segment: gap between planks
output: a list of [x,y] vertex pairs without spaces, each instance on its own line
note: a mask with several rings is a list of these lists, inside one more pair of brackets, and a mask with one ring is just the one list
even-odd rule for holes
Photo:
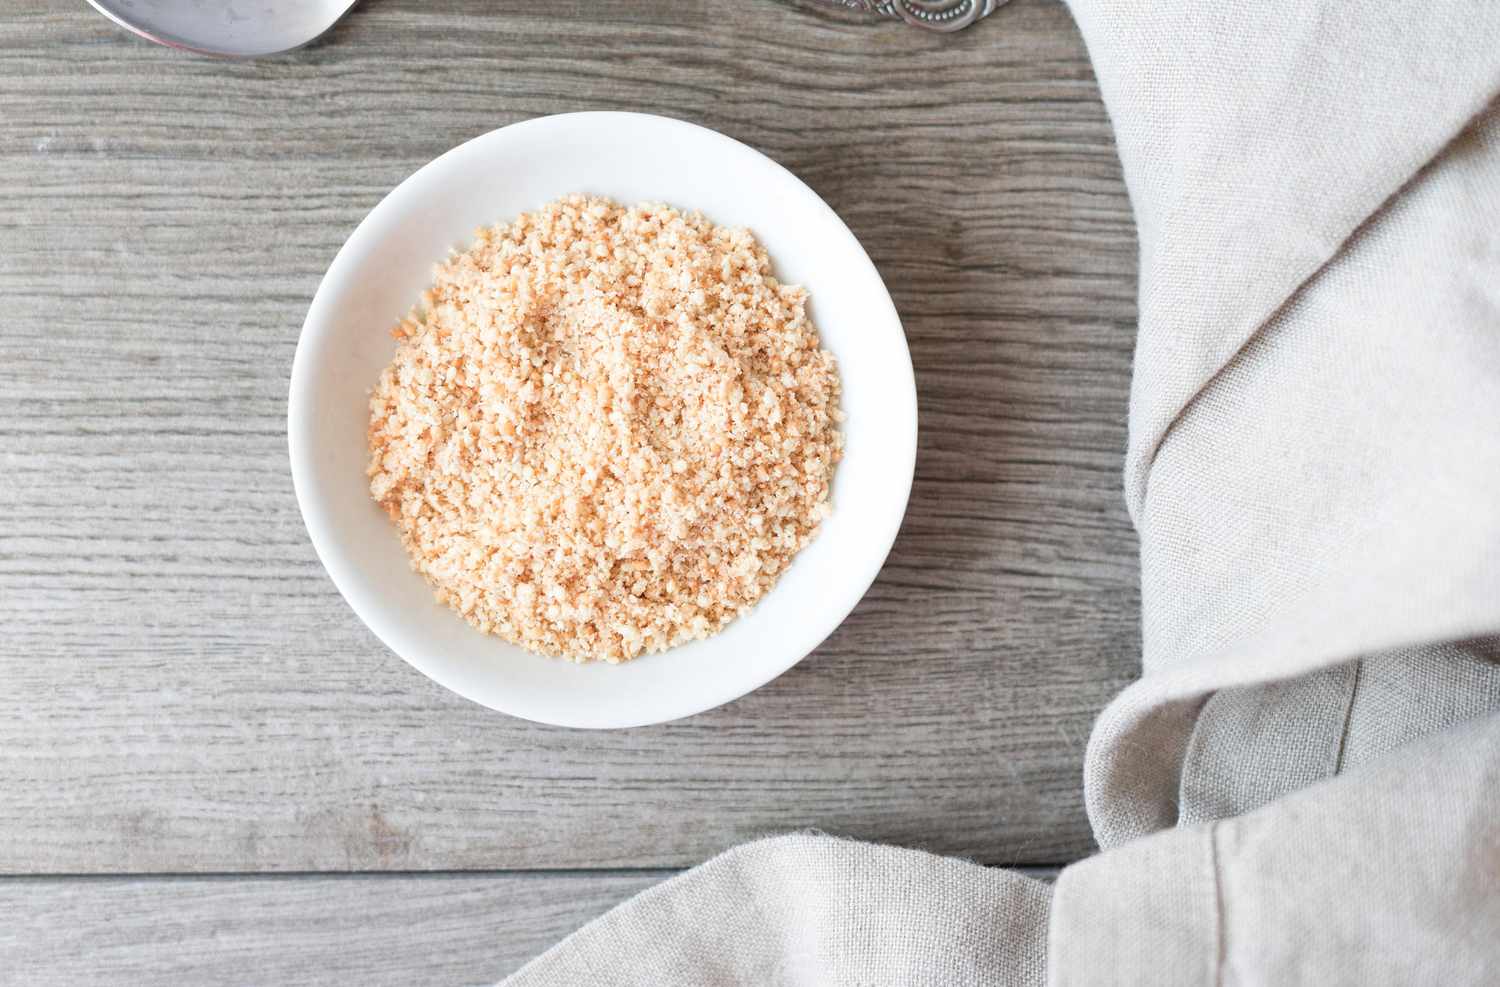
[[[655,878],[665,880],[691,868],[557,868],[478,870],[328,871],[240,872],[155,872],[130,874],[53,872],[49,873],[0,874],[0,884],[43,884],[62,881],[107,882],[151,882],[184,881],[209,882],[245,881],[430,879],[588,878]],[[986,865],[991,868],[1010,871],[1040,880],[1052,880],[1066,864]]]

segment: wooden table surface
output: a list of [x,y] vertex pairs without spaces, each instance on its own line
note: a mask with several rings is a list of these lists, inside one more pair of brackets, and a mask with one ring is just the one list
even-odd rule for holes
[[[1055,868],[1091,850],[1081,794],[1081,755],[1092,717],[1136,672],[1139,644],[1136,546],[1119,491],[1134,309],[1135,236],[1111,134],[1081,41],[1060,3],[1020,0],[953,37],[776,0],[570,0],[553,4],[369,0],[315,47],[253,64],[210,60],[152,46],[124,33],[78,1],[0,0],[0,875],[0,983],[477,982],[493,980],[611,904],[742,839],[806,826],[1009,865]],[[322,272],[357,221],[401,179],[451,145],[533,115],[590,108],[646,110],[704,123],[762,150],[802,177],[847,220],[885,277],[904,321],[917,374],[922,425],[915,488],[901,537],[870,595],[824,646],[778,681],[723,708],[674,724],[620,732],[578,732],[515,721],[452,696],[389,653],[353,615],[324,574],[304,533],[289,480],[284,422],[288,374],[300,324]]]

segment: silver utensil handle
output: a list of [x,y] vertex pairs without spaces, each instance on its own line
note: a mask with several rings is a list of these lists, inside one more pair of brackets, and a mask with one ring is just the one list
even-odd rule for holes
[[960,30],[1005,4],[1009,0],[821,0],[826,4],[844,7],[902,20],[912,25],[940,32],[950,32]]

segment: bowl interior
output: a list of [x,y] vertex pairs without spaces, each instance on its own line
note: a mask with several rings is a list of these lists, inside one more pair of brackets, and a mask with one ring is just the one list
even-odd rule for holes
[[[356,612],[391,649],[434,679],[470,699],[527,719],[570,726],[617,727],[657,722],[691,714],[736,698],[780,674],[820,643],[853,608],[875,577],[895,537],[909,495],[916,445],[916,393],[904,335],[888,294],[867,255],[831,209],[790,173],[754,150],[707,129],[665,118],[625,113],[582,113],[536,119],[491,132],[450,151],[406,180],[373,210],[340,251],[315,296],[297,349],[289,405],[289,439],[294,483],[311,538],[334,582]],[[476,228],[498,222],[570,192],[597,193],[628,204],[648,199],[702,212],[719,224],[748,226],[769,250],[778,279],[809,288],[813,321],[838,362],[842,379],[846,450],[835,476],[832,517],[755,610],[714,637],[616,666],[544,659],[475,630],[434,600],[429,587],[410,568],[393,526],[369,496],[365,477],[368,392],[395,350],[388,332],[429,283],[434,263],[453,248],[466,246]]]

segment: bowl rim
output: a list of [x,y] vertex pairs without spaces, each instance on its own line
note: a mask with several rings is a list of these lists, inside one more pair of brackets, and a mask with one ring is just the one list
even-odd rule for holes
[[[792,668],[819,647],[847,619],[884,569],[908,510],[915,472],[919,411],[915,375],[902,322],[879,270],[842,218],[812,188],[769,155],[713,129],[672,117],[628,111],[581,111],[533,117],[487,131],[457,145],[418,168],[385,194],[345,239],[320,280],[300,330],[290,372],[287,411],[288,452],[294,492],[307,534],[321,565],[348,606],[386,648],[428,678],[471,702],[530,722],[584,729],[620,729],[670,722],[711,710],[759,689]],[[351,588],[356,580],[355,566],[343,557],[323,519],[326,513],[311,493],[314,448],[309,419],[315,384],[307,369],[310,341],[328,332],[336,282],[342,282],[373,226],[413,192],[425,172],[437,170],[440,163],[477,145],[545,128],[607,123],[632,122],[683,129],[738,154],[748,153],[785,183],[798,190],[866,266],[880,292],[872,299],[900,340],[899,370],[906,385],[899,396],[910,409],[904,433],[882,442],[888,456],[899,456],[900,476],[905,478],[898,511],[891,512],[880,531],[870,531],[870,538],[884,541],[884,550],[864,578],[849,581],[848,607],[836,607],[802,647],[791,648],[785,656],[762,664],[758,674],[715,690],[702,690],[667,716],[598,715],[598,711],[580,707],[577,715],[540,717],[478,688],[430,660],[414,656],[392,639],[406,636]],[[660,656],[643,655],[636,662]]]

